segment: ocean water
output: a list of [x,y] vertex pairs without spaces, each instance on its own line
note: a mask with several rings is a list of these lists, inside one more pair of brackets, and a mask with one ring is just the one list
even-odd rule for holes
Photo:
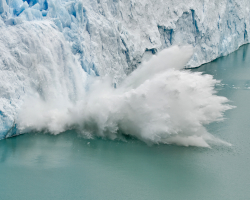
[[212,123],[205,128],[214,136],[232,144],[232,146],[220,145],[211,145],[211,148],[195,147],[186,147],[174,145],[155,144],[150,146],[139,140],[129,137],[125,141],[102,139],[85,139],[72,130],[58,135],[35,133],[26,134],[0,141],[0,199],[40,200],[45,199],[85,199],[92,200],[133,199],[138,200],[157,199],[193,199],[224,199],[231,200],[240,199],[244,200],[250,198],[250,154],[250,127],[249,118],[250,108],[249,104],[250,94],[250,45],[245,45],[235,52],[225,57],[220,58],[197,69],[191,70],[213,75],[215,79],[222,81],[216,85],[217,94],[229,98],[230,104],[237,107],[225,112],[225,121]]

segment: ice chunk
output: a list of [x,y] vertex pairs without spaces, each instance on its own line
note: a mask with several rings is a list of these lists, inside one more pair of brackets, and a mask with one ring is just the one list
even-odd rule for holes
[[7,7],[6,0],[0,0],[0,15],[6,11],[7,11]]
[[40,10],[41,7],[39,3],[37,3],[31,7],[33,9]]
[[10,0],[10,3],[9,4],[12,9],[13,9],[13,13],[15,14],[19,13],[20,7],[22,6],[23,2],[22,0]]
[[39,0],[39,3],[42,10],[47,10],[48,8],[48,4],[47,0]]
[[40,20],[43,18],[41,11],[36,9],[30,8],[29,8],[25,10],[20,14],[20,18],[22,18],[22,19],[27,21]]
[[27,2],[25,1],[22,5],[18,10],[17,9],[15,14],[18,15],[24,11],[25,9],[29,8],[29,6]]

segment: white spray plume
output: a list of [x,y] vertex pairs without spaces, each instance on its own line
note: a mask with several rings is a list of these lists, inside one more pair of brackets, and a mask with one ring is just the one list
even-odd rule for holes
[[130,135],[149,143],[154,143],[175,144],[187,146],[194,146],[209,147],[210,143],[229,144],[215,137],[206,131],[204,125],[217,121],[223,120],[223,113],[227,110],[233,107],[226,104],[229,100],[225,97],[217,96],[213,86],[219,82],[210,75],[203,75],[199,72],[194,73],[187,70],[181,70],[189,60],[192,55],[192,47],[188,46],[184,47],[173,46],[152,57],[149,61],[144,63],[132,73],[117,88],[113,88],[111,79],[107,77],[96,77],[90,82],[88,91],[81,96],[75,103],[71,102],[68,98],[62,99],[62,97],[55,98],[56,95],[42,99],[38,96],[29,98],[23,106],[19,113],[19,117],[17,121],[18,128],[23,132],[34,130],[39,131],[47,131],[56,134],[73,128],[78,130],[87,137],[106,137],[112,139],[118,138],[124,135]]

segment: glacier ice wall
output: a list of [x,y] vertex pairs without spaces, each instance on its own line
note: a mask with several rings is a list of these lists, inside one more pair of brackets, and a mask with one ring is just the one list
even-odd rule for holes
[[114,86],[119,85],[124,78],[138,67],[143,61],[147,61],[154,54],[168,47],[175,45],[193,45],[194,55],[185,67],[195,67],[236,50],[241,45],[249,42],[248,36],[249,30],[249,14],[250,2],[246,0],[164,0],[155,0],[151,1],[145,0],[46,0],[0,0],[0,110],[0,138],[16,134],[15,120],[16,112],[27,98],[31,98],[29,94],[36,94],[40,98],[50,102],[49,106],[66,107],[83,98],[87,80],[89,76],[111,76]]
[[115,84],[123,79],[127,74],[131,73],[141,62],[157,52],[172,45],[182,45],[191,44],[194,48],[194,55],[186,67],[197,67],[218,57],[226,55],[237,49],[241,45],[249,42],[248,35],[250,29],[249,24],[250,19],[249,14],[250,2],[247,0],[201,0],[156,0],[152,1],[144,0],[139,1],[131,0],[31,0],[0,0],[0,14],[3,20],[1,24],[12,25],[20,24],[25,21],[42,20],[51,20],[57,27],[58,31],[62,32],[66,40],[70,43],[72,52],[80,62],[83,69],[89,74],[102,75],[109,74],[113,76]]
[[9,137],[18,133],[16,129],[16,115],[21,106],[27,99],[31,100],[40,99],[47,102],[55,107],[61,107],[66,108],[70,103],[74,102],[83,97],[85,89],[86,74],[72,55],[71,51],[62,34],[55,29],[55,25],[48,22],[33,22],[21,24],[23,25],[9,26],[2,26],[0,29],[0,92],[0,138]]

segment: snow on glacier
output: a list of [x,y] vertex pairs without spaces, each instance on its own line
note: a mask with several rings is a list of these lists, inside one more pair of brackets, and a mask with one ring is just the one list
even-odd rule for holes
[[[223,0],[219,1],[213,0],[164,0],[142,1],[128,0],[73,0],[0,0],[0,109],[0,139],[17,133],[16,125],[17,114],[23,104],[27,105],[28,98],[38,102],[43,101],[49,102],[45,109],[50,110],[49,106],[66,110],[80,99],[86,97],[84,93],[89,88],[88,79],[93,76],[110,76],[113,87],[119,87],[130,73],[155,54],[168,47],[176,45],[193,45],[193,55],[188,63],[184,67],[195,67],[221,56],[226,55],[237,49],[241,45],[249,42],[248,36],[249,28],[249,12],[250,2],[246,0]],[[52,133],[55,125],[50,125]]]

